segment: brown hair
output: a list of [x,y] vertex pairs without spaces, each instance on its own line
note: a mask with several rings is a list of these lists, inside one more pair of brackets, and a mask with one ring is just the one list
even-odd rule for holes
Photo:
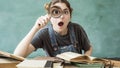
[[69,8],[70,14],[71,16],[72,14],[72,10],[73,10],[70,5],[70,3],[66,0],[53,0],[49,3],[45,4],[45,8],[49,14],[50,7],[51,7],[55,4],[60,2],[61,3],[65,3],[68,8]]

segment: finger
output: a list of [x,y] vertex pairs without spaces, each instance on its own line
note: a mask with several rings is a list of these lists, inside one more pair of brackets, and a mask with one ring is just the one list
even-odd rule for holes
[[40,18],[38,18],[36,22],[36,24],[40,26]]
[[50,19],[50,18],[47,14],[44,16],[42,16],[37,19],[37,24],[41,27],[45,26],[48,22]]
[[46,14],[47,18],[50,19],[51,17],[51,15],[50,14]]
[[44,20],[42,15],[38,20],[38,23],[41,27],[43,22],[44,24]]
[[46,14],[43,18],[44,23],[47,24],[49,22],[49,18]]
[[48,23],[49,22],[51,17],[47,14],[45,15],[46,19],[45,17],[45,22]]
[[41,17],[39,17],[36,22],[40,27],[41,21]]
[[43,17],[42,19],[41,17],[40,26],[43,27],[47,24],[45,17]]

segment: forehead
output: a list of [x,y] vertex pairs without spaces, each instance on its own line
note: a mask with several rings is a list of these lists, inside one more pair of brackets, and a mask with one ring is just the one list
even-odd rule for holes
[[61,8],[62,10],[67,9],[68,9],[68,8],[65,3],[57,3],[53,5],[56,6],[57,6]]

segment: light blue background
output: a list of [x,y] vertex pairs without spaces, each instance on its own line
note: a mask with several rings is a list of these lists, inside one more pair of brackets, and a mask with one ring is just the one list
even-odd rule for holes
[[[93,54],[91,55],[98,57],[120,57],[120,18],[120,0],[69,0],[74,10],[73,12],[72,21],[78,23],[83,26],[83,27],[86,31],[91,42],[93,46]],[[44,8],[44,5],[45,3],[51,1],[49,0],[0,0],[0,50],[10,52],[8,53],[13,53],[14,50],[18,43],[22,40],[32,27],[39,16],[47,14]],[[32,53],[29,57],[31,57],[42,56],[46,54],[41,50],[40,49],[35,52]]]

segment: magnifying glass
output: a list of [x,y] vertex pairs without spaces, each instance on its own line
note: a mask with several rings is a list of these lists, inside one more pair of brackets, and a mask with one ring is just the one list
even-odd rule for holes
[[57,6],[53,6],[52,8],[51,6],[49,13],[51,16],[51,17],[58,18],[62,15],[62,9],[61,8]]

